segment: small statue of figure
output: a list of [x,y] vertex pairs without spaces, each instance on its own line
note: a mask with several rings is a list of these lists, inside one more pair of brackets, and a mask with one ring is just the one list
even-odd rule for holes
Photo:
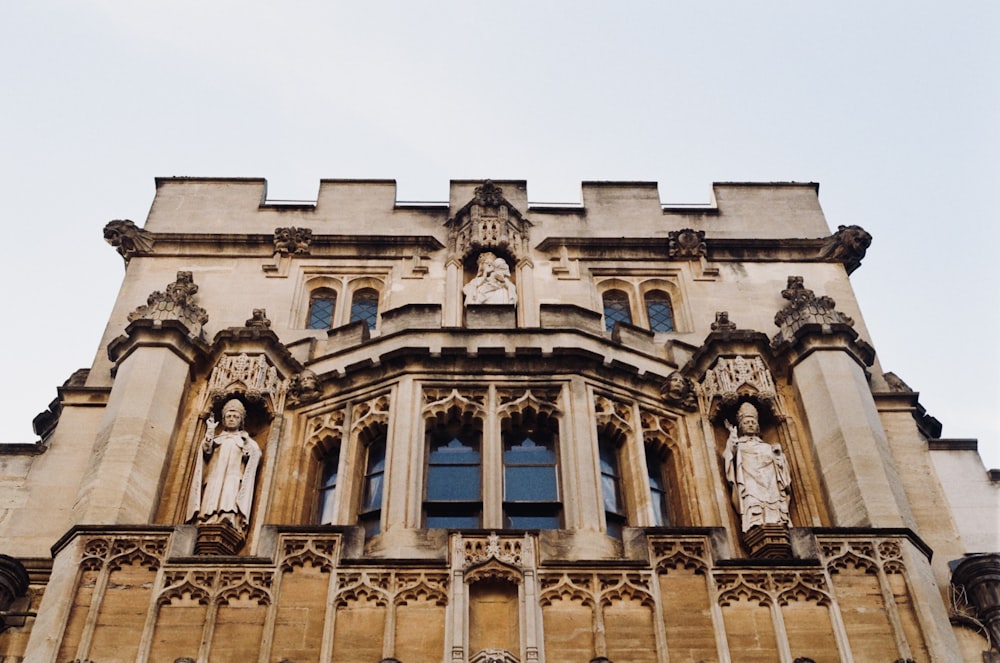
[[465,295],[465,304],[516,304],[517,299],[516,288],[510,277],[510,269],[505,260],[496,256],[491,252],[483,252],[478,259],[478,275],[462,288]]
[[737,410],[737,426],[726,423],[730,431],[724,454],[725,473],[732,492],[732,500],[742,519],[742,532],[746,533],[751,527],[774,524],[788,526],[789,521],[790,476],[787,461],[779,445],[765,443],[760,436],[760,428],[757,409],[753,404],[745,402]]
[[218,423],[211,414],[206,422],[207,428],[197,459],[188,506],[188,522],[210,524],[227,522],[238,530],[244,531],[249,521],[252,506],[256,474],[262,454],[258,445],[243,428],[246,415],[245,406],[235,398],[225,403],[222,409],[223,432],[216,434]]

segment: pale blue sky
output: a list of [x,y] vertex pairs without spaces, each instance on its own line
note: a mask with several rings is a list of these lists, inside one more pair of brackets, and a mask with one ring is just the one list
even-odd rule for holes
[[875,238],[864,265],[851,277],[883,365],[921,392],[921,403],[944,424],[944,437],[978,437],[988,466],[1000,467],[1000,282],[993,267],[998,260],[997,192],[1000,177],[1000,4],[994,2],[541,2],[150,2],[107,0],[44,0],[7,6],[1,27],[0,190],[8,239],[3,336],[10,364],[0,411],[7,425],[2,441],[32,441],[30,422],[74,369],[90,365],[123,273],[121,259],[102,240],[101,227],[113,217],[142,222],[154,194],[154,176],[266,176],[272,198],[314,199],[320,177],[396,178],[401,200],[445,200],[451,178],[526,178],[531,201],[578,201],[580,180],[657,180],[665,203],[707,203],[712,181],[817,181],[829,224],[862,224]]

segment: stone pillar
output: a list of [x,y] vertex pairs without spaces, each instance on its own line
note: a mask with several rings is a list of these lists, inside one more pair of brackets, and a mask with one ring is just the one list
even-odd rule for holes
[[1000,653],[1000,553],[971,554],[962,559],[950,564],[953,568],[952,583],[965,588],[968,601],[976,610],[979,618],[988,628],[993,645],[993,649]]
[[874,350],[857,336],[851,319],[835,310],[835,303],[830,297],[817,297],[802,285],[802,277],[789,277],[788,288],[781,294],[792,302],[776,315],[775,321],[782,330],[771,340],[772,349],[787,362],[822,476],[835,527],[914,527],[914,522],[864,370],[874,359]]
[[74,522],[85,524],[142,524],[150,522],[156,509],[171,442],[186,393],[191,365],[208,351],[201,338],[202,326],[207,320],[207,313],[191,301],[197,289],[190,272],[178,272],[176,281],[168,286],[165,292],[156,291],[149,296],[148,302],[129,315],[130,322],[125,335],[113,341],[107,349],[115,366],[115,379],[93,447],[90,464],[81,483],[74,507]]

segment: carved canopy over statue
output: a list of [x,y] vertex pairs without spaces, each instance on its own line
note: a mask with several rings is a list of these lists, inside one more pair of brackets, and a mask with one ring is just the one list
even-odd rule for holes
[[767,525],[789,525],[790,476],[787,461],[779,445],[765,443],[760,436],[760,428],[757,409],[752,403],[744,402],[738,409],[736,427],[729,424],[730,432],[724,454],[725,474],[731,490],[732,501],[741,517],[743,533],[756,526]]
[[254,494],[256,475],[262,454],[258,445],[243,428],[246,415],[245,406],[238,399],[231,399],[222,408],[222,432],[216,434],[218,423],[211,414],[206,422],[207,428],[196,462],[187,511],[188,521],[200,524],[228,523],[241,532],[245,530],[250,518]]
[[465,304],[516,304],[517,299],[516,288],[510,277],[510,270],[506,261],[491,252],[482,252],[478,258],[478,268],[477,275],[463,289],[465,296]]

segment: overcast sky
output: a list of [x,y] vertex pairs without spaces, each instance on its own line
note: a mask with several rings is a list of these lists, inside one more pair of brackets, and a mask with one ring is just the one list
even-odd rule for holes
[[920,392],[923,406],[944,424],[944,438],[978,438],[988,467],[1000,467],[1000,293],[997,206],[1000,170],[1000,2],[613,2],[339,2],[36,0],[8,3],[0,27],[0,188],[8,234],[2,304],[8,375],[1,402],[5,442],[33,442],[30,422],[74,370],[91,364],[124,271],[121,258],[102,240],[102,227],[113,218],[145,219],[157,176],[265,176],[274,199],[315,199],[319,178],[395,178],[400,200],[446,201],[450,178],[526,178],[532,202],[579,202],[581,180],[658,180],[663,203],[707,203],[712,181],[817,181],[829,225],[860,224],[875,237],[862,267],[851,277],[883,366]]

